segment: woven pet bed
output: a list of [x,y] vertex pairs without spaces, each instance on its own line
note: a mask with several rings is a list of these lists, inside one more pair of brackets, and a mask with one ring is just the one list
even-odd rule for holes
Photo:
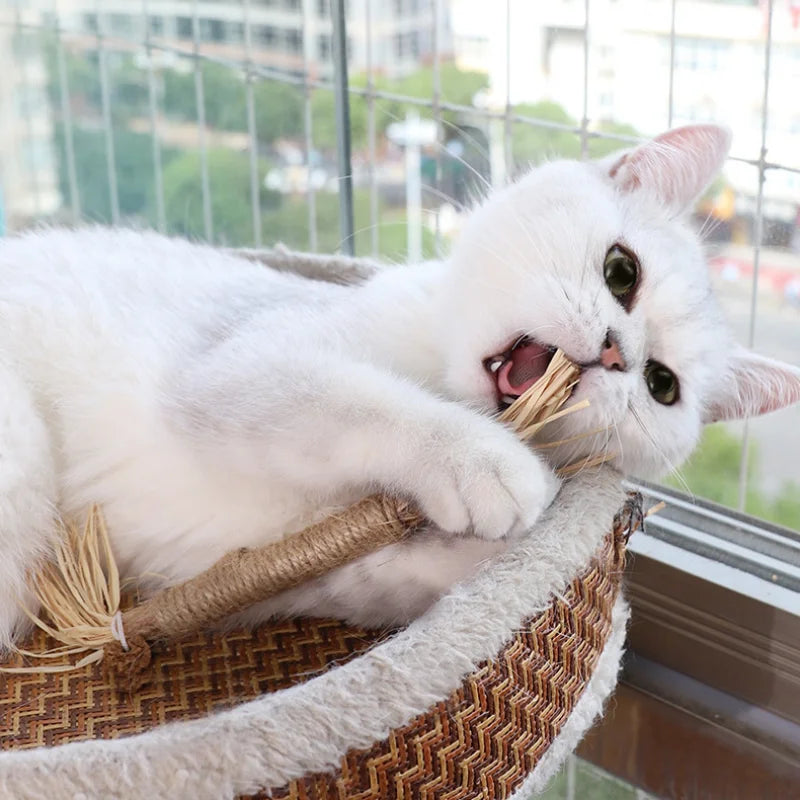
[[621,493],[620,476],[609,468],[591,469],[567,482],[535,534],[481,568],[473,578],[456,587],[421,618],[399,632],[368,632],[331,620],[289,620],[264,625],[258,631],[202,635],[155,651],[150,681],[130,697],[95,665],[72,673],[0,676],[0,798],[221,798],[251,795],[298,799],[479,798],[525,797],[543,788],[592,723],[615,684],[628,612],[619,590],[626,537],[641,510]]

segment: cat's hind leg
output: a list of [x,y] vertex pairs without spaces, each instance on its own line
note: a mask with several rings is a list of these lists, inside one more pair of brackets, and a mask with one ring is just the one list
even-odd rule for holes
[[30,392],[18,375],[0,362],[0,654],[26,629],[26,618],[21,610],[21,604],[36,611],[32,596],[26,585],[26,574],[51,547],[55,509],[55,472],[51,446],[46,426],[37,410]]

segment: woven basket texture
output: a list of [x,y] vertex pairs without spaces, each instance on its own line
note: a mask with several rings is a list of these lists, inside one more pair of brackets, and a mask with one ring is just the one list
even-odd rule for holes
[[[155,645],[145,685],[132,695],[118,687],[116,677],[95,666],[64,673],[0,675],[0,749],[25,749],[91,739],[109,739],[145,731],[168,722],[198,718],[312,678],[331,665],[343,664],[388,634],[347,626],[336,620],[294,619],[263,625],[258,630],[200,634],[170,646]],[[38,651],[54,643],[38,632],[26,649]],[[22,665],[20,659],[8,665]]]
[[[450,696],[369,749],[348,752],[335,773],[310,775],[256,797],[299,800],[384,800],[388,798],[454,800],[505,798],[518,788],[559,733],[588,682],[611,629],[611,614],[619,589],[625,549],[625,524],[619,517],[591,567],[541,614],[525,622],[494,660],[482,663]],[[312,678],[357,656],[392,633],[362,630],[331,619],[298,619],[265,624],[253,633],[242,631],[198,635],[176,644],[155,646],[149,681],[132,696],[124,693],[96,665],[68,673],[0,675],[0,749],[23,749],[97,738],[114,738],[145,731],[166,722],[197,718]],[[38,650],[52,643],[38,633],[28,649]]]

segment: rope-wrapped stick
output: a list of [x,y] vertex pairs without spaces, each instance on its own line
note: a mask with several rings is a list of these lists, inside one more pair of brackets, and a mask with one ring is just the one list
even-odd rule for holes
[[[32,586],[50,623],[30,613],[32,620],[63,645],[40,655],[20,650],[23,655],[50,658],[66,654],[84,654],[76,664],[17,668],[26,671],[62,671],[102,660],[104,652],[121,672],[125,672],[130,687],[140,681],[143,668],[149,663],[149,640],[174,640],[208,627],[231,614],[323,574],[358,557],[405,538],[426,520],[406,499],[374,495],[295,534],[261,547],[230,552],[204,572],[182,583],[167,588],[128,610],[120,611],[120,581],[100,509],[93,509],[82,532],[69,527],[58,546],[55,563],[48,563],[32,580]],[[547,423],[589,405],[586,401],[564,408],[581,371],[558,350],[543,376],[500,416],[527,441]],[[609,459],[607,454],[562,468],[562,475]]]
[[208,569],[189,580],[163,590],[152,598],[124,613],[122,619],[126,635],[143,637],[149,640],[163,638],[175,639],[206,628],[234,613],[281,592],[324,574],[363,555],[405,538],[425,520],[408,502],[376,494],[361,500],[339,515],[330,516],[294,535],[256,549],[243,548],[228,553]]

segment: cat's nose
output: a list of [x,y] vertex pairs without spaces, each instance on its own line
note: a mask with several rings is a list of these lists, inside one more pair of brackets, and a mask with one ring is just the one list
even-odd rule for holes
[[604,368],[611,370],[625,371],[627,366],[614,333],[608,330],[601,354],[600,361]]

